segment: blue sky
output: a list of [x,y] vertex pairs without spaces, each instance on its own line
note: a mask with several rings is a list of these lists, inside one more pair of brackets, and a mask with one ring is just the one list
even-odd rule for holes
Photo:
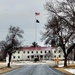
[[[24,31],[23,37],[22,41],[24,41],[23,43],[26,45],[30,45],[34,40],[35,42],[35,26],[36,24],[37,32],[37,42],[39,45],[43,45],[43,41],[42,43],[40,39],[41,38],[41,34],[40,33],[43,29],[44,25],[46,22],[47,17],[47,13],[45,9],[44,8],[44,4],[45,4],[47,0],[0,0],[0,36],[1,34],[0,38],[0,42],[1,40],[5,40],[6,36],[8,33],[8,27],[9,29],[10,25],[15,26],[19,26],[21,30],[22,28]],[[41,22],[39,23],[35,23],[35,12],[40,12],[40,15],[37,17],[36,18]]]

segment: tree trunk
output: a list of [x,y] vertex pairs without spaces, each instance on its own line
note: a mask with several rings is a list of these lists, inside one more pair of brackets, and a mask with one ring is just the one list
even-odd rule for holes
[[64,59],[65,57],[64,62],[64,67],[68,66],[67,65],[67,56],[65,55]]
[[74,62],[75,60],[75,53],[74,55]]
[[11,58],[12,54],[9,54],[9,61],[7,65],[7,67],[10,67]]
[[67,57],[68,55],[66,53],[65,44],[63,44],[62,47],[64,55],[64,67],[67,67]]

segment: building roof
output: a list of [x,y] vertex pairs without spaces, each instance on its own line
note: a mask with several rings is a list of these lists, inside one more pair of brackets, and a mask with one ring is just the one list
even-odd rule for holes
[[54,48],[52,47],[22,47],[21,50],[30,50],[28,51],[33,50],[52,50]]

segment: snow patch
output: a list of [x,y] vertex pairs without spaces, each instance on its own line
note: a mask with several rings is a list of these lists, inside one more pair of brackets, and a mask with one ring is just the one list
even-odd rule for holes
[[63,67],[65,65],[58,65],[58,67]]
[[75,69],[64,69],[67,71],[71,73],[75,74]]

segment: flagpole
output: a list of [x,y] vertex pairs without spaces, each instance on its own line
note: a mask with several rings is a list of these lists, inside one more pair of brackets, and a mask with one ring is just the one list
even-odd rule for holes
[[36,13],[35,15],[35,41],[37,44],[37,31],[36,20]]
[[[37,26],[36,26],[36,14],[35,14],[35,44],[37,43]],[[35,47],[35,51],[37,51],[37,47]],[[35,60],[37,56],[35,52]],[[35,12],[36,13],[36,12]]]
[[37,44],[37,27],[36,23],[40,23],[39,20],[37,20],[36,16],[39,16],[41,14],[37,12],[35,12],[35,41]]
[[[37,17],[40,13],[35,12],[35,42],[37,45],[37,27],[36,23],[40,23],[38,22],[40,21],[36,20],[36,15]],[[37,46],[36,44],[36,49],[35,49],[37,52]],[[36,56],[34,57],[37,57],[37,53]]]

